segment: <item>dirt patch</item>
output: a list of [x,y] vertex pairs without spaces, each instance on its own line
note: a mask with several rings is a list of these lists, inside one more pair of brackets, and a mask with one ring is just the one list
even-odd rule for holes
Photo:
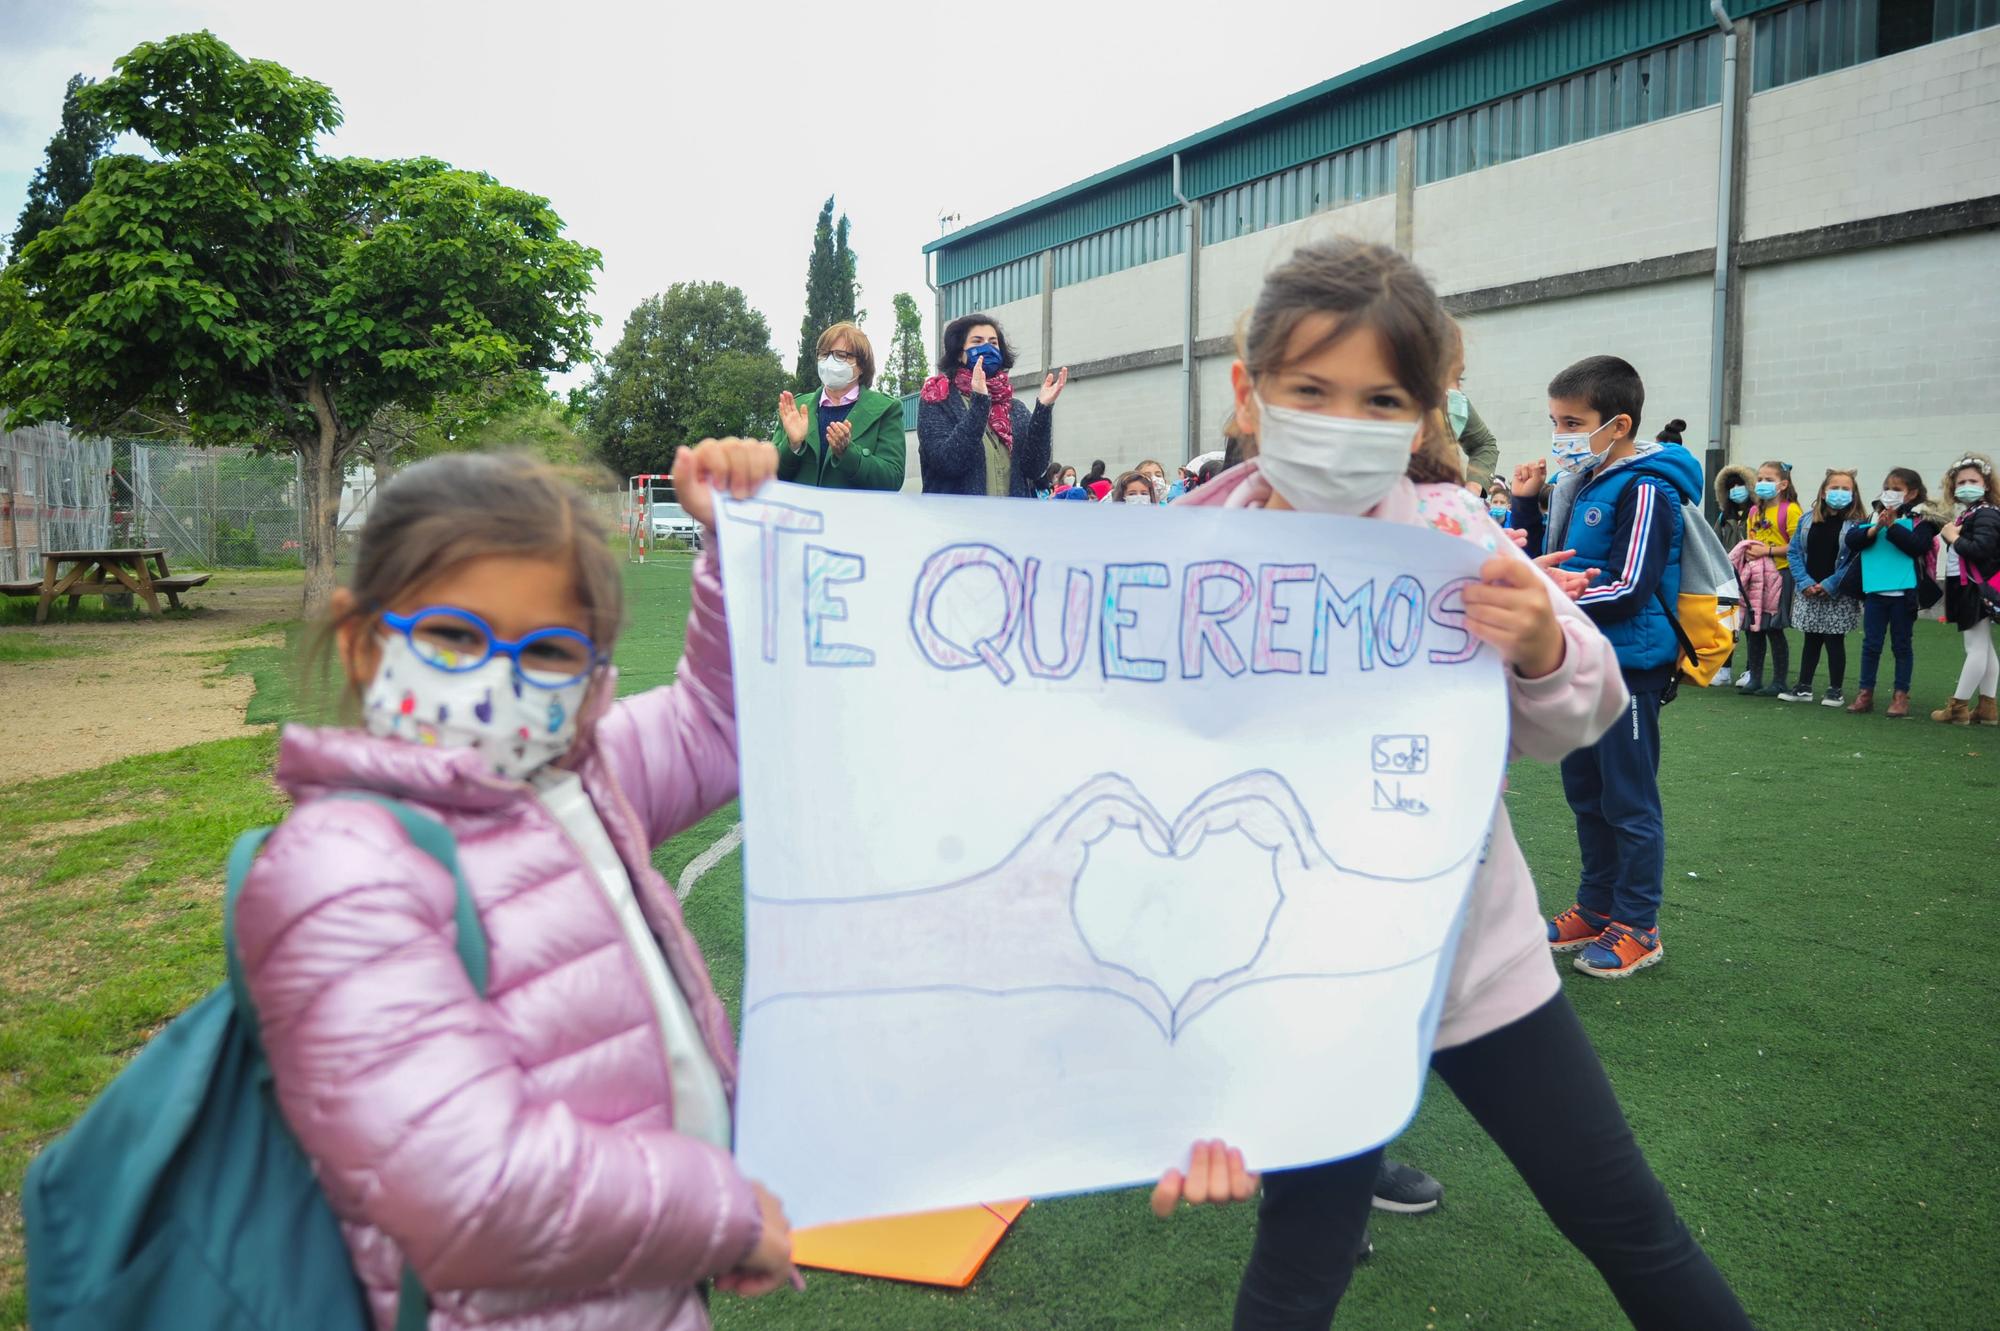
[[73,656],[10,663],[0,668],[5,704],[5,743],[0,745],[0,786],[87,769],[125,757],[174,749],[193,743],[258,732],[243,720],[254,685],[249,677],[224,675],[220,653],[242,647],[283,641],[275,624],[298,617],[300,590],[296,580],[245,579],[233,587],[227,573],[183,601],[202,610],[198,615],[131,622],[92,622],[0,629],[0,633],[82,650]]

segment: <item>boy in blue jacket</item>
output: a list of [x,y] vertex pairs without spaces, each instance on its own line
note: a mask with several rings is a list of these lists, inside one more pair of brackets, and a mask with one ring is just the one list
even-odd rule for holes
[[1593,576],[1578,602],[1614,645],[1631,697],[1628,719],[1614,726],[1593,746],[1572,753],[1560,764],[1565,794],[1576,818],[1583,867],[1576,903],[1549,922],[1547,939],[1556,953],[1578,953],[1575,969],[1598,978],[1624,978],[1662,959],[1658,914],[1663,893],[1665,838],[1658,784],[1660,706],[1681,652],[1672,613],[1679,592],[1683,503],[1698,498],[1703,483],[1700,465],[1688,450],[1638,439],[1645,390],[1637,370],[1618,357],[1595,355],[1557,374],[1548,387],[1555,479],[1549,505],[1547,549],[1574,552],[1561,567]]

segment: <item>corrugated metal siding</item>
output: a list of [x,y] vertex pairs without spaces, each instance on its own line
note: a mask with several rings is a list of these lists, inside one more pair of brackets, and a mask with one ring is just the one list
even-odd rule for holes
[[982,310],[1041,294],[1041,266],[1040,255],[1033,255],[959,281],[941,285],[946,320],[977,310]]
[[1933,27],[1933,41],[1944,40],[1990,26],[2000,25],[2000,0],[1936,0]]
[[[1338,87],[1303,105],[1287,107],[1188,146],[1183,154],[1184,186],[1191,197],[1215,196],[1394,136],[1397,132],[1507,99],[1584,71],[1713,30],[1707,0],[1571,0],[1438,50],[1422,53],[1359,82]],[[1154,160],[1074,194],[1062,190],[1021,216],[937,243],[939,283],[949,285],[1011,261],[1138,221],[1173,207],[1170,161]],[[1741,17],[1778,7],[1787,0],[1725,0],[1731,14]],[[1608,101],[1602,111],[1608,124],[1613,114]],[[2000,0],[1969,0],[1983,6]]]
[[1415,132],[1415,182],[1421,185],[1718,103],[1720,94],[1722,39],[1718,31],[1699,35],[1421,126]]
[[1394,138],[1371,143],[1220,192],[1202,200],[1203,244],[1217,243],[1393,191],[1397,169]]
[[1183,253],[1181,211],[1177,207],[1058,247],[1053,254],[1054,286],[1061,287]]
[[[1762,15],[1755,20],[1752,46],[1753,90],[1759,92],[1864,63],[1883,54],[1881,0],[1803,0]],[[2000,24],[2000,0],[1933,0],[1928,40],[1939,41]],[[1912,39],[1905,25],[1901,45],[1907,47]]]
[[1022,218],[1009,226],[968,239],[965,244],[938,251],[939,284],[953,282],[1004,263],[1174,207],[1170,165],[1162,165],[1141,176],[1110,183],[1100,189]]

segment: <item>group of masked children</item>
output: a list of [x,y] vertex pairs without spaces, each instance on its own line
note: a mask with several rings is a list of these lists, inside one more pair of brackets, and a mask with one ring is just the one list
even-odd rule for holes
[[[432,1331],[494,1325],[698,1331],[711,1289],[757,1297],[796,1280],[780,1199],[740,1173],[731,1152],[736,1050],[701,957],[650,852],[736,795],[735,715],[715,541],[701,543],[677,683],[617,700],[608,664],[621,620],[620,582],[590,508],[541,464],[510,456],[467,454],[406,469],[376,503],[328,630],[355,725],[284,733],[276,777],[295,800],[233,906],[243,977],[261,1020],[276,1101],[339,1218],[378,1327],[395,1325],[399,1300],[427,1290]],[[1619,979],[1657,963],[1665,842],[1657,780],[1660,711],[1674,676],[1682,509],[1701,489],[1701,467],[1684,448],[1640,440],[1643,382],[1626,361],[1595,355],[1549,384],[1553,466],[1519,480],[1504,520],[1530,523],[1549,553],[1535,562],[1465,487],[1446,397],[1456,336],[1427,279],[1393,249],[1343,240],[1307,244],[1266,276],[1231,373],[1246,459],[1181,501],[1220,508],[1333,512],[1444,531],[1480,544],[1480,578],[1463,590],[1466,625],[1504,664],[1516,753],[1560,765],[1584,860],[1574,905],[1547,920],[1502,802],[1473,885],[1438,1024],[1433,1064],[1640,1326],[1735,1331],[1750,1322],[1643,1157],[1550,956],[1571,953],[1584,974]],[[1200,1142],[1158,1180],[1154,1209],[1259,1198],[1256,1238],[1234,1309],[1237,1328],[1328,1327],[1359,1252],[1382,1151],[1256,1178],[1236,1149]],[[1893,472],[1876,519],[1862,528],[1820,494],[1813,524],[1789,502],[1781,470],[1754,532],[1814,587],[1851,563],[1861,566],[1872,664],[1884,626],[1894,630],[1903,690],[1913,576],[1890,565],[1920,554],[1922,484]],[[748,495],[775,471],[769,443],[728,439],[682,450],[674,482],[688,513],[712,528],[717,494]],[[448,827],[491,958],[490,991],[470,982],[456,950],[453,876],[414,848],[400,821],[355,792],[403,802]],[[1841,529],[1830,565],[1814,522]]]
[[[1891,467],[1873,497],[1864,499],[1860,473],[1852,468],[1828,468],[1809,506],[1801,502],[1788,464],[1769,460],[1752,471],[1739,465],[1726,468],[1716,478],[1716,530],[1738,571],[1746,661],[1732,682],[1741,692],[1796,703],[1814,703],[1814,677],[1824,657],[1828,677],[1819,704],[1859,714],[1875,710],[1879,663],[1886,639],[1895,668],[1886,716],[1910,716],[1915,622],[1934,607],[1962,635],[1963,665],[1953,696],[1930,716],[1939,723],[2000,725],[2000,664],[1991,631],[2000,606],[2000,492],[1991,458],[1965,452],[1946,469],[1936,497],[1913,468]],[[1845,698],[1846,639],[1858,626],[1863,634],[1859,676],[1853,700]],[[1791,677],[1786,632],[1791,627],[1805,635],[1798,675]],[[1727,666],[1712,683],[1731,684]]]

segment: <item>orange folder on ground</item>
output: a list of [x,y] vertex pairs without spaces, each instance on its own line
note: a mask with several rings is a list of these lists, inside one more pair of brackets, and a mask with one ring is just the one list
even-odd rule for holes
[[801,1266],[957,1288],[969,1285],[1011,1225],[1030,1204],[1022,1200],[801,1229],[793,1234],[793,1261]]

